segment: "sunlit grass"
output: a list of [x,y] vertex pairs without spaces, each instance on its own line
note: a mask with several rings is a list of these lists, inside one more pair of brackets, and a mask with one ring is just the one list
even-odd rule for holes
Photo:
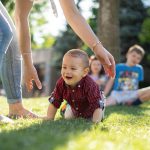
[[[27,120],[20,119],[15,121],[14,125],[0,125],[0,150],[15,150],[19,149],[26,150],[149,150],[150,140],[150,103],[146,103],[138,107],[126,107],[118,106],[107,108],[106,113],[106,119],[102,123],[98,124],[93,124],[92,122],[81,119],[71,120],[65,120],[60,117],[59,113],[57,113],[56,121],[48,121],[25,119]],[[39,115],[46,115],[48,104],[47,98],[36,98],[32,99],[24,99],[24,105],[31,110]],[[7,114],[8,112],[8,107],[4,97],[0,97],[0,113]]]

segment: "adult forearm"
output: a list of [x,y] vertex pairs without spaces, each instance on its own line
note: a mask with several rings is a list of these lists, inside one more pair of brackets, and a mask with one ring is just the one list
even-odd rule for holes
[[22,55],[24,53],[31,52],[31,44],[30,40],[29,27],[27,19],[26,20],[22,19],[15,19],[16,27],[17,29],[19,44]]
[[29,27],[27,19],[21,18],[17,19],[19,18],[15,17],[15,22],[17,30],[18,39],[19,43],[19,47],[22,55],[23,57],[24,63],[32,64],[30,63],[32,63],[31,48],[30,35],[29,31]]
[[[93,31],[82,15],[81,15],[74,2],[74,0],[60,0],[60,3],[67,21],[72,28],[79,37],[91,48],[93,48],[94,45],[99,41],[97,37],[94,33]],[[101,47],[99,48],[103,48],[101,44],[97,44]]]
[[25,0],[16,0],[15,9],[15,21],[17,32],[18,37],[19,45],[20,50],[23,57],[24,63],[28,64],[32,64],[31,47],[30,35],[28,17],[33,4],[31,1]]
[[69,24],[79,37],[91,48],[92,48],[94,44],[98,41],[98,39],[87,22],[86,21],[78,12],[77,14],[75,14],[72,18],[68,17],[68,18],[66,17]]

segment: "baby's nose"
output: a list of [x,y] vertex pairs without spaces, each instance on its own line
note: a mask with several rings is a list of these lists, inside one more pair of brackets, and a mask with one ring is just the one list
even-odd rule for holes
[[70,75],[71,73],[71,71],[69,69],[65,71],[66,76],[67,75]]

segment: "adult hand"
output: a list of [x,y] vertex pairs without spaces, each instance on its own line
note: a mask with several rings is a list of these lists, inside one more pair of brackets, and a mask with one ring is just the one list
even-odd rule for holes
[[33,88],[33,80],[36,84],[36,85],[40,90],[42,87],[42,85],[38,77],[38,75],[36,70],[34,66],[32,65],[24,65],[24,75],[23,76],[24,82],[28,91],[31,91]]
[[100,61],[104,68],[106,74],[109,74],[107,75],[111,77],[114,78],[116,73],[115,68],[115,62],[114,58],[105,48],[101,49],[99,49],[97,48],[99,47],[95,48],[94,52],[96,56]]

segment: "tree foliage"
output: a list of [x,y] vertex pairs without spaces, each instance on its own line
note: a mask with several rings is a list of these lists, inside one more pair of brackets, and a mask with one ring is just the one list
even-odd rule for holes
[[14,8],[14,4],[15,6],[14,1],[15,0],[1,0],[1,1],[6,8],[10,15],[11,14],[12,15]]
[[30,17],[30,30],[31,34],[32,48],[33,50],[44,49],[51,47],[54,43],[55,42],[55,38],[50,35],[50,33],[46,33],[44,32],[45,30],[44,25],[48,23],[48,22],[44,14],[45,10],[49,9],[47,5],[48,1],[44,1],[41,3],[36,3],[32,9]]
[[139,36],[140,40],[143,44],[145,43],[149,43],[150,45],[150,8],[148,8],[147,11],[147,16],[142,25],[142,29],[141,32]]
[[[29,20],[30,24],[30,28],[32,49],[35,50],[43,48],[48,48],[52,46],[55,41],[55,38],[51,36],[51,35],[47,33],[48,34],[43,33],[43,29],[42,26],[47,23],[47,21],[43,13],[47,7],[47,5],[48,1],[42,1],[44,2],[35,4],[31,11]],[[10,15],[13,16],[14,8],[14,0],[1,0],[3,4],[6,8]],[[39,36],[37,38],[37,32]]]
[[146,10],[144,6],[144,5],[141,0],[130,1],[122,0],[121,0],[120,5],[120,36],[121,42],[122,54],[124,55],[130,46],[137,43],[138,44],[140,43],[139,38],[138,38],[141,31],[142,25],[143,22],[146,16]]

